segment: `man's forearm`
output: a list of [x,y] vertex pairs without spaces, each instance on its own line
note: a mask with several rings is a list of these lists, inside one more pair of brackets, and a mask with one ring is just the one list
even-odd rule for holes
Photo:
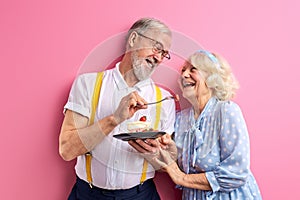
[[102,141],[104,137],[110,133],[118,124],[115,120],[113,115],[108,116],[91,125],[92,126],[87,126],[88,122],[88,118],[82,116],[78,114],[71,111],[67,111],[65,117],[61,131],[59,141],[59,152],[63,159],[68,161],[73,159],[80,155],[82,155],[91,150],[98,144]]
[[104,138],[106,136],[118,125],[116,121],[115,120],[113,114],[102,119],[90,126],[85,128],[81,129],[78,130],[78,134],[80,139],[87,150],[88,151],[92,150],[95,146],[101,142]]

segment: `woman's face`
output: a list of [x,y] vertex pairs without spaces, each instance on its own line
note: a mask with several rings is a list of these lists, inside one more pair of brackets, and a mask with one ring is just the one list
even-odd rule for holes
[[197,68],[190,64],[191,63],[186,62],[183,66],[181,72],[180,83],[180,89],[181,87],[183,97],[190,101],[196,100],[202,96],[200,95],[207,93],[208,89],[206,86],[204,77]]

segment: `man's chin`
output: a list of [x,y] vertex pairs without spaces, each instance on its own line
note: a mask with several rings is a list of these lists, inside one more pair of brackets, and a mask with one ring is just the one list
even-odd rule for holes
[[137,77],[137,78],[139,81],[143,81],[149,79],[151,77],[149,76],[145,76],[141,77]]
[[154,73],[152,72],[149,74],[140,74],[136,75],[136,78],[140,81],[141,81],[151,78],[151,75]]

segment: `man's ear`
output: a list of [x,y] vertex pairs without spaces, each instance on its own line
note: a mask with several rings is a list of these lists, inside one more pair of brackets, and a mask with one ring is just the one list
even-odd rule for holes
[[135,42],[137,38],[137,33],[134,31],[133,31],[128,38],[128,43],[130,47],[133,47]]

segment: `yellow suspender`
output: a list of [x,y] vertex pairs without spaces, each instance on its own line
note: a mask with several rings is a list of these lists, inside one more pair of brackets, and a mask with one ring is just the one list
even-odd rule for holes
[[96,110],[98,103],[101,89],[103,77],[104,72],[103,74],[103,72],[99,72],[97,75],[95,84],[94,89],[92,100],[91,110],[91,114],[90,118],[89,125],[92,125],[94,123],[94,119]]
[[[157,103],[156,106],[156,115],[154,127],[154,130],[158,130],[159,126],[160,117],[161,113],[161,107],[162,103],[160,102],[161,103]],[[158,86],[154,86],[156,87],[156,101],[158,101],[162,99],[162,94],[160,88]]]
[[[99,99],[102,84],[103,76],[104,72],[99,72],[97,75],[95,84],[92,98],[91,109],[91,115],[89,121],[89,125],[92,125],[94,122],[95,114]],[[87,180],[91,188],[92,188],[92,181],[91,168],[91,164],[92,156],[90,152],[89,152],[85,154],[86,162],[86,168]]]
[[[89,123],[90,126],[94,123],[94,119],[97,106],[99,99],[102,84],[103,76],[103,72],[99,72],[97,75],[93,93],[92,102],[91,109],[92,107]],[[90,152],[89,152],[85,154],[86,162],[86,168],[87,180],[91,188],[92,186],[91,163],[92,157],[92,156]],[[156,114],[154,126],[154,130],[158,130],[159,123],[160,119],[161,109],[161,103],[157,103],[159,104],[156,104]],[[148,162],[144,159],[143,167],[141,176],[140,183],[143,183],[146,179],[146,174],[148,166]],[[156,95],[156,99],[157,101],[161,99],[162,97],[161,91],[159,87],[155,85]]]
[[[161,104],[163,103],[159,102],[161,103],[156,104],[156,114],[154,126],[154,130],[158,130],[159,123],[160,119],[161,109]],[[142,175],[140,181],[140,183],[143,183],[146,179],[146,174],[148,166],[148,163],[145,158],[143,164]],[[155,86],[156,94],[156,101],[160,101],[158,100],[162,99],[162,96],[160,88],[157,86]]]

